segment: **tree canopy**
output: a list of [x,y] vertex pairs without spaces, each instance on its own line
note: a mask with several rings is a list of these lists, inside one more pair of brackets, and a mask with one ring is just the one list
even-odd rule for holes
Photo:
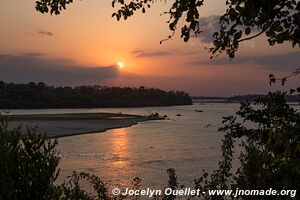
[[5,83],[0,80],[0,108],[8,109],[41,108],[84,108],[117,107],[137,107],[160,106],[189,105],[193,102],[187,93],[180,91],[171,91],[167,92],[159,89],[151,88],[146,88],[142,86],[138,88],[124,87],[123,88],[117,87],[108,87],[96,85],[92,86],[64,87],[60,87],[48,86],[41,82],[37,83],[32,82],[27,84],[23,84]]
[[[265,35],[270,45],[281,44],[285,42],[290,42],[293,47],[300,46],[300,0],[295,0],[226,0],[227,11],[221,15],[219,19],[220,29],[213,34],[214,41],[214,45],[210,50],[214,56],[225,51],[230,58],[234,58],[241,42],[255,38],[263,34]],[[185,42],[189,41],[190,37],[194,35],[199,35],[205,27],[201,27],[199,22],[201,7],[205,4],[204,0],[172,0],[172,5],[170,9],[164,12],[169,18],[168,22],[171,33],[167,38],[161,41],[162,42],[171,38],[179,28],[181,31],[181,37]],[[112,7],[118,9],[111,15],[118,20],[123,19],[125,20],[134,15],[139,10],[146,13],[146,9],[151,7],[151,3],[157,2],[154,0],[112,0]],[[59,14],[66,8],[68,4],[73,3],[73,0],[36,0],[36,9],[42,13]],[[181,20],[186,22],[182,25]]]

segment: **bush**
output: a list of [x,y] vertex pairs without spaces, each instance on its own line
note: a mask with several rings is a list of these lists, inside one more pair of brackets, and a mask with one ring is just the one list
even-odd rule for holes
[[55,147],[58,141],[54,140],[47,140],[44,136],[36,134],[36,128],[27,128],[27,135],[21,135],[20,127],[8,131],[6,119],[1,116],[0,123],[0,189],[0,199],[9,199],[11,200],[16,199],[20,200],[25,199],[51,199],[52,195],[56,188],[53,184],[57,177],[59,172],[57,169],[59,163],[59,159]]

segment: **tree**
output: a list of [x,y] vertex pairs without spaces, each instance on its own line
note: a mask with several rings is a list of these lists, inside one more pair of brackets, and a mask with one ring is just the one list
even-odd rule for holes
[[[234,58],[241,42],[255,38],[264,33],[270,45],[281,44],[285,42],[290,42],[293,47],[300,46],[300,2],[296,0],[263,0],[259,1],[255,0],[226,0],[227,11],[219,18],[220,29],[213,34],[214,40],[214,46],[210,50],[214,56],[225,51],[230,58]],[[204,3],[204,0],[174,0],[170,10],[163,13],[170,16],[168,22],[171,33],[167,38],[161,41],[162,42],[169,39],[173,36],[177,29],[181,29],[181,37],[187,43],[192,35],[200,35],[204,27],[199,26],[200,11],[199,10]],[[119,9],[111,15],[118,20],[122,18],[125,20],[134,15],[136,11],[140,10],[144,13],[146,9],[151,7],[151,3],[155,3],[155,0],[131,0],[126,2],[126,0],[112,0],[112,6]],[[42,13],[58,14],[65,9],[68,4],[73,3],[73,0],[36,0],[36,9]],[[184,20],[185,22],[182,26],[180,20]]]
[[123,107],[136,107],[159,106],[190,105],[192,101],[191,97],[186,93],[181,91],[171,91],[167,92],[156,88],[144,88],[142,89],[126,87],[123,88],[119,87],[102,87],[98,85],[90,86],[78,86],[74,88],[70,87],[60,87],[48,86],[41,82],[37,84],[32,82],[27,84],[17,84],[0,82],[0,108],[6,109],[43,108],[78,108]]

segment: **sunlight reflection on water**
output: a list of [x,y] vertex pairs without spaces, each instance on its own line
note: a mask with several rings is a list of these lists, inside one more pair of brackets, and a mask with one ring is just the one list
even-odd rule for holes
[[[191,185],[195,177],[201,174],[203,169],[211,171],[216,167],[218,159],[220,155],[220,145],[223,134],[216,130],[221,126],[222,117],[232,114],[239,109],[239,104],[213,103],[200,103],[189,106],[163,107],[147,108],[122,108],[100,109],[59,109],[37,110],[14,110],[13,114],[48,114],[71,113],[92,113],[103,112],[137,114],[141,114],[146,115],[157,112],[161,115],[167,115],[171,120],[157,121],[151,121],[143,122],[131,127],[111,130],[104,132],[60,138],[58,148],[61,158],[60,166],[61,170],[58,182],[62,181],[66,176],[71,175],[73,170],[79,171],[83,171],[100,176],[102,180],[108,183],[110,187],[115,186],[127,187],[136,176],[142,178],[142,186],[153,187],[162,187],[166,186],[168,178],[166,171],[169,168],[175,168],[178,176],[179,183],[187,186]],[[199,110],[204,112],[195,112]]]
[[[201,174],[201,170],[204,169],[211,171],[216,167],[218,159],[220,155],[220,146],[222,137],[222,133],[217,132],[218,127],[221,125],[222,117],[233,113],[240,106],[237,104],[197,104],[190,106],[166,107],[162,108],[110,109],[95,109],[94,112],[118,112],[134,114],[147,114],[150,112],[157,112],[162,115],[167,114],[171,120],[159,121],[151,121],[143,122],[129,128],[115,129],[100,133],[74,136],[59,139],[59,150],[62,155],[75,155],[79,154],[83,156],[63,156],[60,165],[61,170],[60,180],[69,175],[73,170],[90,172],[101,177],[110,187],[115,186],[127,187],[136,176],[142,177],[142,186],[147,186],[164,187],[167,183],[168,178],[165,170],[171,167],[176,169],[180,184],[191,185],[195,177]],[[203,110],[202,114],[194,110]],[[93,112],[90,108],[87,112]],[[175,116],[180,113],[182,116]]]

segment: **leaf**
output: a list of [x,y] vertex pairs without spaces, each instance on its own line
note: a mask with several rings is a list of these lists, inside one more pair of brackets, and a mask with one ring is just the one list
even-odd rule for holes
[[248,26],[245,30],[245,34],[248,35],[251,33],[251,28],[249,27]]
[[290,89],[290,94],[292,94],[296,92],[296,90],[294,89]]
[[274,77],[269,79],[270,81],[269,85],[270,84],[271,85],[276,82],[276,80]]
[[234,36],[234,40],[239,40],[242,36],[242,31],[237,32]]
[[276,38],[277,39],[277,43],[281,44],[282,43],[284,42],[285,38],[285,33],[280,33],[282,34],[278,34]]
[[285,85],[285,83],[287,80],[287,78],[282,78],[281,81],[282,85]]

